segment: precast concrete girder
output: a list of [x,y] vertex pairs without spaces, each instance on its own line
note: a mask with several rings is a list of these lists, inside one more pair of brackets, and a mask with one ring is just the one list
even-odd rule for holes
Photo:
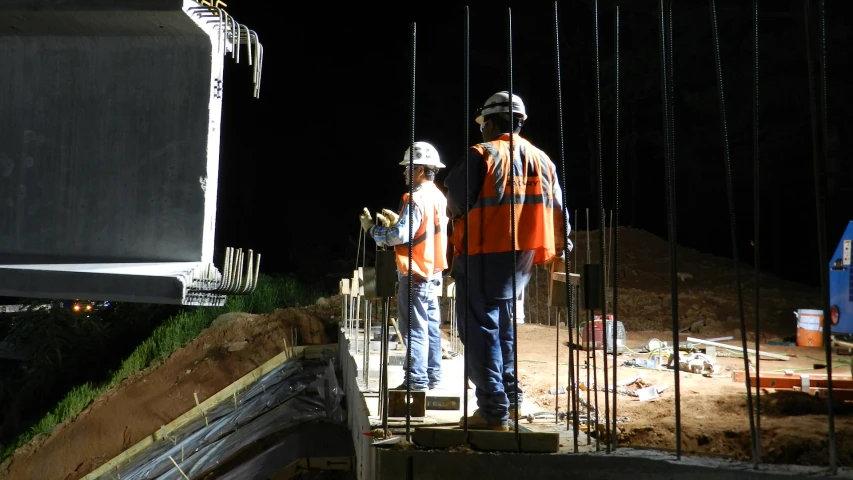
[[72,298],[200,305],[222,305],[226,295],[251,293],[256,283],[259,256],[230,248],[219,270],[213,263],[219,160],[224,57],[247,61],[253,66],[254,96],[258,98],[263,52],[256,33],[237,22],[220,8],[202,5],[192,0],[153,0],[145,3],[120,0],[11,0],[0,6],[3,27],[0,33],[0,157],[0,296],[39,298]]

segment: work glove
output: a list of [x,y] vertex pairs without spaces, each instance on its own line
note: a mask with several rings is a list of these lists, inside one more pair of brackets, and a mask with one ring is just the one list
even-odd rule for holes
[[388,220],[391,225],[395,225],[399,222],[399,217],[396,213],[392,211],[387,209],[382,209],[382,213]]
[[370,213],[366,207],[365,207],[361,216],[360,215],[360,220],[362,227],[365,232],[370,233],[370,230],[375,226],[375,222],[374,222]]
[[389,220],[386,216],[381,213],[377,213],[377,221],[384,227],[390,227],[391,224]]

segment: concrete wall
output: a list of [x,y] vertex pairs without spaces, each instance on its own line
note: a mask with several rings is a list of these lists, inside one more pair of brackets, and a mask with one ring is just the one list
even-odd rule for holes
[[13,0],[2,8],[56,8],[64,11],[4,11],[0,40],[0,184],[0,264],[212,261],[218,163],[221,91],[212,86],[221,76],[223,52],[216,52],[215,41],[182,8],[195,3],[160,0],[144,3],[127,1]]
[[348,414],[348,426],[351,432],[356,456],[356,471],[358,480],[375,480],[376,456],[376,449],[372,446],[373,442],[372,438],[361,433],[372,429],[368,414],[368,409],[364,398],[359,389],[357,379],[358,367],[349,351],[350,343],[343,331],[339,329],[338,349],[341,374],[346,395],[345,401]]
[[444,480],[455,478],[502,480],[570,478],[576,480],[626,479],[635,480],[682,479],[699,480],[784,480],[815,476],[826,478],[850,478],[849,474],[844,476],[832,477],[823,472],[799,467],[775,467],[763,466],[757,471],[748,466],[717,461],[684,458],[680,461],[671,461],[664,454],[652,459],[624,449],[623,453],[605,454],[532,454],[456,453],[444,451],[402,451],[385,448],[377,451],[378,465],[375,479],[380,480]]

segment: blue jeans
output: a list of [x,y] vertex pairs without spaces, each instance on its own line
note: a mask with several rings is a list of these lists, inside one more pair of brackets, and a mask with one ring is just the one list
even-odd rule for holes
[[404,366],[411,388],[435,387],[439,384],[441,377],[441,365],[442,357],[440,339],[440,310],[437,292],[439,285],[439,280],[424,280],[417,278],[413,278],[413,304],[414,320],[411,324],[411,339],[406,338],[408,334],[409,318],[409,305],[408,276],[404,275],[400,278],[397,299],[399,325],[404,343],[411,353],[411,368]]
[[[465,347],[465,359],[468,363],[469,378],[475,387],[478,408],[482,417],[494,423],[502,423],[508,420],[508,409],[520,405],[523,399],[523,392],[518,384],[514,367],[513,341],[514,335],[512,313],[516,300],[512,298],[502,299],[489,299],[473,293],[469,296],[465,284],[465,277],[457,274],[455,283],[456,287],[457,322],[460,339]],[[465,333],[465,323],[468,323],[468,339]],[[467,319],[464,313],[467,306]]]

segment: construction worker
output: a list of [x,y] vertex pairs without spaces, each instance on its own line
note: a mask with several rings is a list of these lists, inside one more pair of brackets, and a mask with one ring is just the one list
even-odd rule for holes
[[[380,223],[376,225],[366,207],[360,218],[364,230],[380,245],[394,246],[399,283],[397,298],[399,325],[407,348],[411,351],[411,368],[404,367],[408,377],[395,389],[406,389],[408,383],[411,390],[424,390],[437,388],[441,379],[441,364],[442,358],[440,324],[441,319],[438,295],[443,271],[447,268],[447,201],[444,195],[433,182],[438,170],[444,167],[435,148],[427,142],[415,142],[412,178],[414,206],[411,217],[413,236],[412,247],[412,292],[414,319],[411,323],[411,339],[406,338],[409,326],[409,208],[408,193],[403,195],[399,214],[387,209],[376,215]],[[405,183],[409,185],[410,148],[406,151],[403,162]]]
[[[474,384],[478,408],[468,419],[468,427],[475,429],[508,430],[510,420],[516,420],[523,395],[514,369],[512,312],[532,274],[534,265],[549,263],[564,249],[562,193],[554,165],[547,155],[518,134],[527,117],[522,99],[503,91],[490,96],[474,120],[480,125],[483,143],[469,147],[467,159],[469,180],[466,199],[466,168],[464,160],[453,168],[446,179],[448,205],[454,228],[450,241],[454,247],[453,274],[455,280],[459,335],[464,345],[470,380]],[[515,202],[515,263],[511,239],[511,187],[508,183],[510,168],[509,144],[512,131],[515,152],[513,159]],[[471,206],[468,216],[467,251],[465,240],[465,220],[466,204]],[[513,275],[516,281],[517,296],[513,296]]]

